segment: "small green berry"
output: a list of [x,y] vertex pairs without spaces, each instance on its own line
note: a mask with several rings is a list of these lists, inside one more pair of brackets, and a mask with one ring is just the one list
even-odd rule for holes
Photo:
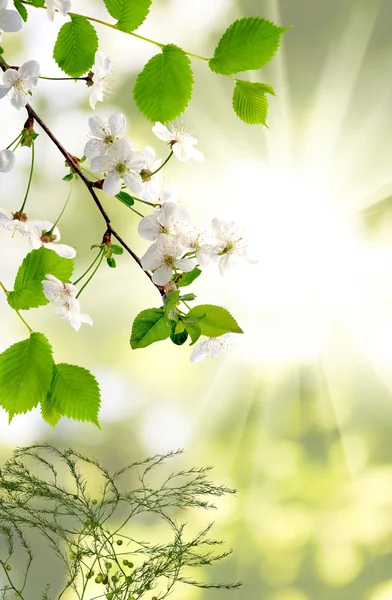
[[99,502],[95,499],[93,499],[92,502],[93,505],[95,505]]
[[153,596],[151,600],[157,600],[159,599],[155,596]]
[[6,566],[6,570],[9,571],[13,570],[12,569],[11,565],[7,564]]
[[151,585],[150,584],[146,584],[145,589],[146,590],[151,590]]
[[76,501],[78,499],[78,495],[74,494],[76,495],[73,495],[73,497]]
[[134,567],[134,563],[133,563],[129,561],[128,562],[128,566],[129,568],[133,568]]
[[95,582],[98,584],[102,583],[103,579],[103,578],[102,574],[98,574],[96,578],[95,577]]
[[117,540],[117,542],[116,542],[118,546],[120,546],[124,543],[123,542],[122,540]]
[[110,570],[112,568],[112,564],[111,562],[107,562],[106,565],[107,570]]
[[108,581],[108,577],[109,576],[105,575],[103,577],[102,583],[105,585],[107,585]]
[[106,596],[107,600],[112,600],[113,598],[113,594],[111,593],[110,593],[106,594]]
[[122,561],[123,565],[128,566],[128,564],[129,564],[127,559],[125,559]]
[[92,570],[88,572],[86,576],[87,579],[89,579],[93,577],[95,573],[94,572],[93,570]]
[[118,577],[115,575],[114,574],[111,578],[112,582],[115,583],[118,581]]

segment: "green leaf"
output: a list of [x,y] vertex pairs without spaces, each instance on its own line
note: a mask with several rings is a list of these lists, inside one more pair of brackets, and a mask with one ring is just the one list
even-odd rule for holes
[[62,416],[54,407],[51,397],[50,398],[48,394],[45,399],[41,401],[41,413],[42,419],[54,428],[58,423]]
[[132,196],[125,192],[121,192],[115,196],[118,199],[127,206],[129,207],[133,206],[134,202],[134,200]]
[[60,30],[55,44],[53,56],[58,65],[65,73],[71,77],[79,77],[86,73],[94,64],[95,53],[98,48],[98,38],[95,29],[85,17],[79,15],[71,14],[71,21],[63,25]]
[[109,267],[114,268],[116,268],[116,262],[114,258],[112,257],[108,257],[107,259],[107,263]]
[[27,309],[38,307],[49,303],[43,292],[42,280],[45,280],[46,274],[52,274],[63,282],[68,281],[72,275],[74,263],[72,259],[66,259],[57,255],[57,253],[42,246],[40,249],[31,251],[25,258],[17,273],[14,285],[14,291],[10,292],[7,297],[9,305],[15,309]]
[[14,415],[28,412],[44,399],[50,386],[53,364],[52,349],[44,334],[33,332],[29,338],[13,345],[0,355],[0,404],[8,413],[11,420]]
[[232,101],[234,110],[241,120],[248,124],[261,124],[266,125],[266,121],[268,110],[268,102],[265,93],[275,94],[272,87],[266,84],[260,83],[253,83],[237,79]]
[[182,345],[187,341],[188,337],[188,333],[185,329],[185,331],[178,333],[172,332],[170,336],[171,341],[176,345]]
[[53,377],[47,400],[55,411],[61,415],[77,421],[87,421],[99,426],[98,417],[100,405],[100,393],[99,386],[97,381],[90,371],[79,366],[63,363],[54,366],[53,373]]
[[176,281],[176,285],[179,287],[184,287],[190,285],[195,279],[199,277],[202,272],[198,267],[195,267],[192,271],[184,273],[180,276],[180,280]]
[[29,0],[29,3],[33,6],[39,8],[43,7],[45,4],[45,0]]
[[192,293],[188,293],[190,294],[181,295],[179,299],[185,301],[192,301],[196,299],[196,295]]
[[191,338],[192,342],[190,345],[191,346],[195,344],[197,342],[201,335],[201,329],[199,325],[195,323],[194,324],[188,323],[190,324],[186,324],[186,328]]
[[112,244],[111,247],[112,253],[116,255],[122,255],[124,251],[122,247],[118,245]]
[[74,178],[74,174],[72,173],[70,173],[66,175],[62,178],[63,180],[64,181],[70,181]]
[[236,21],[226,30],[215,49],[214,56],[209,62],[210,69],[216,73],[227,75],[248,70],[261,68],[272,59],[279,47],[281,35],[288,29],[277,26],[268,20],[257,17],[241,18]]
[[167,296],[164,303],[164,308],[165,316],[168,317],[172,309],[173,309],[177,306],[179,298],[180,293],[179,291],[175,291]]
[[16,10],[18,11],[24,22],[26,22],[28,18],[28,13],[26,8],[22,3],[20,0],[14,0],[14,5]]
[[153,122],[159,121],[163,122],[172,120],[179,116],[185,109],[192,96],[193,80],[193,74],[189,58],[182,49],[172,44],[162,47],[162,54],[157,54],[149,60],[137,78],[133,93],[136,104],[141,113]]
[[143,348],[155,342],[166,339],[171,335],[171,328],[165,317],[164,310],[154,308],[145,310],[138,314],[133,323],[132,332],[130,341],[132,349]]
[[152,0],[103,0],[106,6],[108,11],[112,17],[118,20],[117,28],[125,32],[129,33],[135,30],[143,23],[149,12]]
[[198,327],[200,327],[201,333],[209,337],[216,337],[225,333],[231,332],[238,333],[244,333],[235,320],[227,310],[221,307],[212,305],[205,304],[194,307],[189,312],[187,316],[189,318],[198,317],[204,314],[205,315],[203,319],[198,322]]

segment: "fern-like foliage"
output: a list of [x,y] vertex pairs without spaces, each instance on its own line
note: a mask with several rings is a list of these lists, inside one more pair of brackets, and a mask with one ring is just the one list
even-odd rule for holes
[[[6,581],[0,591],[4,599],[17,595],[24,600],[29,599],[29,575],[33,557],[30,540],[31,530],[37,530],[45,540],[50,551],[55,553],[62,562],[66,577],[65,587],[55,596],[59,598],[70,587],[80,600],[95,586],[94,597],[124,600],[145,598],[147,592],[158,600],[166,598],[178,582],[205,588],[237,589],[240,583],[205,583],[193,578],[192,568],[211,565],[227,556],[231,551],[215,551],[222,542],[209,538],[211,523],[196,535],[186,537],[184,530],[185,526],[175,520],[178,509],[202,508],[209,509],[216,508],[210,499],[235,492],[223,486],[217,486],[208,479],[209,467],[195,468],[171,474],[152,487],[149,479],[158,475],[152,472],[167,460],[176,456],[178,452],[154,456],[131,464],[111,473],[96,460],[69,449],[63,451],[46,444],[35,444],[28,447],[17,449],[0,470],[0,559],[1,581]],[[134,524],[137,517],[148,513],[152,522],[151,532],[159,532],[159,541],[138,541],[134,536]],[[101,482],[100,495],[91,495],[90,477]],[[15,556],[15,545],[25,553],[24,565]],[[162,526],[170,531],[170,539],[162,544]],[[41,596],[47,600],[52,597],[48,585]],[[97,584],[101,592],[96,594]]]

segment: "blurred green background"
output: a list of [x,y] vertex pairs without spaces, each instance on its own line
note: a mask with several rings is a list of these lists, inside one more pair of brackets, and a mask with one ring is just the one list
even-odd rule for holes
[[[232,81],[212,74],[203,62],[195,60],[195,96],[182,119],[197,135],[207,163],[170,163],[165,172],[166,185],[181,184],[181,200],[198,224],[208,226],[213,217],[233,219],[248,229],[259,264],[239,268],[223,280],[212,267],[193,285],[199,301],[221,304],[230,309],[245,331],[228,356],[191,366],[188,349],[162,342],[144,350],[131,351],[128,340],[134,316],[145,307],[158,306],[159,297],[139,268],[126,256],[120,257],[117,270],[102,268],[82,297],[82,309],[94,318],[94,328],[84,326],[77,334],[48,307],[30,312],[27,319],[34,329],[43,331],[54,345],[55,361],[72,362],[92,369],[102,388],[101,429],[63,420],[53,433],[36,412],[15,419],[9,427],[4,413],[0,411],[0,450],[3,461],[15,446],[41,439],[98,456],[109,469],[156,452],[185,447],[180,466],[213,464],[215,481],[238,488],[238,496],[218,502],[216,534],[236,550],[226,562],[202,575],[207,580],[243,580],[240,592],[204,591],[179,587],[171,598],[186,600],[238,597],[248,600],[390,600],[392,596],[392,397],[391,157],[392,147],[392,3],[387,0],[154,0],[153,9],[139,33],[165,43],[175,43],[189,51],[209,57],[225,28],[239,16],[259,15],[291,28],[285,35],[281,51],[263,71],[243,75],[273,85],[277,96],[270,99],[269,129],[247,126],[238,120],[231,108]],[[156,48],[126,35],[100,27],[100,49],[111,57],[116,72],[113,92],[95,112],[105,117],[120,109],[128,116],[128,133],[140,150],[149,143],[163,158],[167,148],[152,135],[151,126],[136,110],[131,92],[137,74]],[[81,83],[40,81],[33,105],[73,155],[82,155],[88,132],[88,91]],[[30,217],[55,220],[66,198],[69,184],[60,180],[65,173],[62,157],[41,133],[37,145],[38,164],[27,209]],[[59,75],[51,54],[61,18],[50,25],[42,11],[30,9],[31,16],[22,33],[4,36],[5,57],[14,65],[33,58],[40,62],[43,76]],[[100,241],[105,228],[84,187],[78,185],[60,227],[64,243],[74,244],[78,251],[76,273],[81,273],[91,260],[90,246]],[[19,150],[17,171],[0,179],[0,206],[15,211],[23,195],[29,170],[29,151]],[[15,272],[28,249],[25,238],[0,232],[0,279],[11,290]],[[103,200],[113,222],[140,255],[149,244],[137,236],[137,217],[107,196]],[[0,302],[1,350],[26,336],[24,329],[2,298]],[[0,120],[0,147],[7,146],[22,126],[26,116],[2,100]],[[73,0],[73,11],[103,19],[108,17],[99,0]],[[210,515],[188,515],[188,519],[207,523]]]

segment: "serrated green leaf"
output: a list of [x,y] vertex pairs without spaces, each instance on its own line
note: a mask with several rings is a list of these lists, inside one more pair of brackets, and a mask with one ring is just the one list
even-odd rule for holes
[[63,282],[68,281],[72,275],[74,264],[73,260],[60,257],[57,253],[42,246],[40,249],[31,251],[25,258],[17,273],[14,285],[14,290],[8,294],[7,299],[10,306],[15,309],[22,309],[26,310],[48,304],[49,302],[43,292],[42,282],[45,278],[47,274],[52,274]]
[[0,355],[0,405],[8,412],[10,421],[14,415],[28,412],[44,399],[50,386],[53,364],[52,349],[48,341],[43,334],[33,332],[28,339],[14,344]]
[[153,0],[103,0],[106,6],[108,11],[112,17],[118,20],[117,28],[125,32],[129,33],[135,30],[143,23],[149,12]]
[[138,314],[133,323],[132,332],[130,341],[132,349],[142,348],[146,347],[152,343],[166,339],[171,335],[171,328],[165,317],[164,310],[154,308],[145,310]]
[[63,363],[54,366],[52,382],[48,394],[48,399],[54,410],[61,415],[77,421],[87,421],[99,426],[98,417],[100,406],[100,393],[99,386],[97,381],[90,371],[79,366]]
[[237,322],[227,310],[221,307],[213,305],[204,304],[195,307],[190,310],[187,316],[189,318],[204,316],[198,323],[201,333],[209,337],[216,337],[225,333],[231,332],[236,333],[243,333]]
[[266,64],[272,59],[279,47],[281,36],[287,28],[282,28],[267,20],[257,17],[250,17],[237,20],[226,30],[215,49],[214,56],[209,62],[210,70],[220,74],[231,74],[243,71],[262,68]]
[[43,420],[48,423],[51,427],[55,428],[62,416],[53,406],[52,400],[49,396],[45,396],[47,397],[41,401],[41,415]]
[[28,18],[28,13],[26,8],[22,3],[20,0],[14,0],[14,4],[15,8],[19,13],[24,22],[26,22]]
[[173,292],[166,297],[164,304],[164,308],[165,316],[168,317],[169,313],[177,306],[180,293],[178,290],[174,292]]
[[153,122],[159,121],[163,122],[173,120],[183,112],[191,99],[193,86],[193,74],[189,58],[181,48],[171,44],[163,47],[161,54],[157,54],[149,60],[137,78],[133,92],[135,102],[141,113]]
[[94,28],[90,22],[84,17],[79,15],[71,14],[71,21],[63,25],[60,30],[55,44],[53,56],[58,65],[65,73],[71,77],[79,77],[86,73],[94,64],[95,54],[98,48],[98,37]]
[[266,125],[266,121],[268,110],[268,102],[265,93],[275,94],[271,86],[261,83],[254,83],[237,79],[232,102],[234,110],[241,120],[248,124],[261,124]]
[[121,192],[115,196],[118,199],[124,204],[129,207],[133,206],[134,202],[134,200],[132,196],[125,192]]
[[186,328],[192,341],[193,342],[189,345],[191,346],[195,344],[197,342],[201,335],[201,330],[200,326],[196,323],[188,323],[190,324],[186,324]]
[[199,277],[202,272],[197,266],[193,270],[182,274],[176,283],[177,287],[184,287],[190,285],[195,279]]

